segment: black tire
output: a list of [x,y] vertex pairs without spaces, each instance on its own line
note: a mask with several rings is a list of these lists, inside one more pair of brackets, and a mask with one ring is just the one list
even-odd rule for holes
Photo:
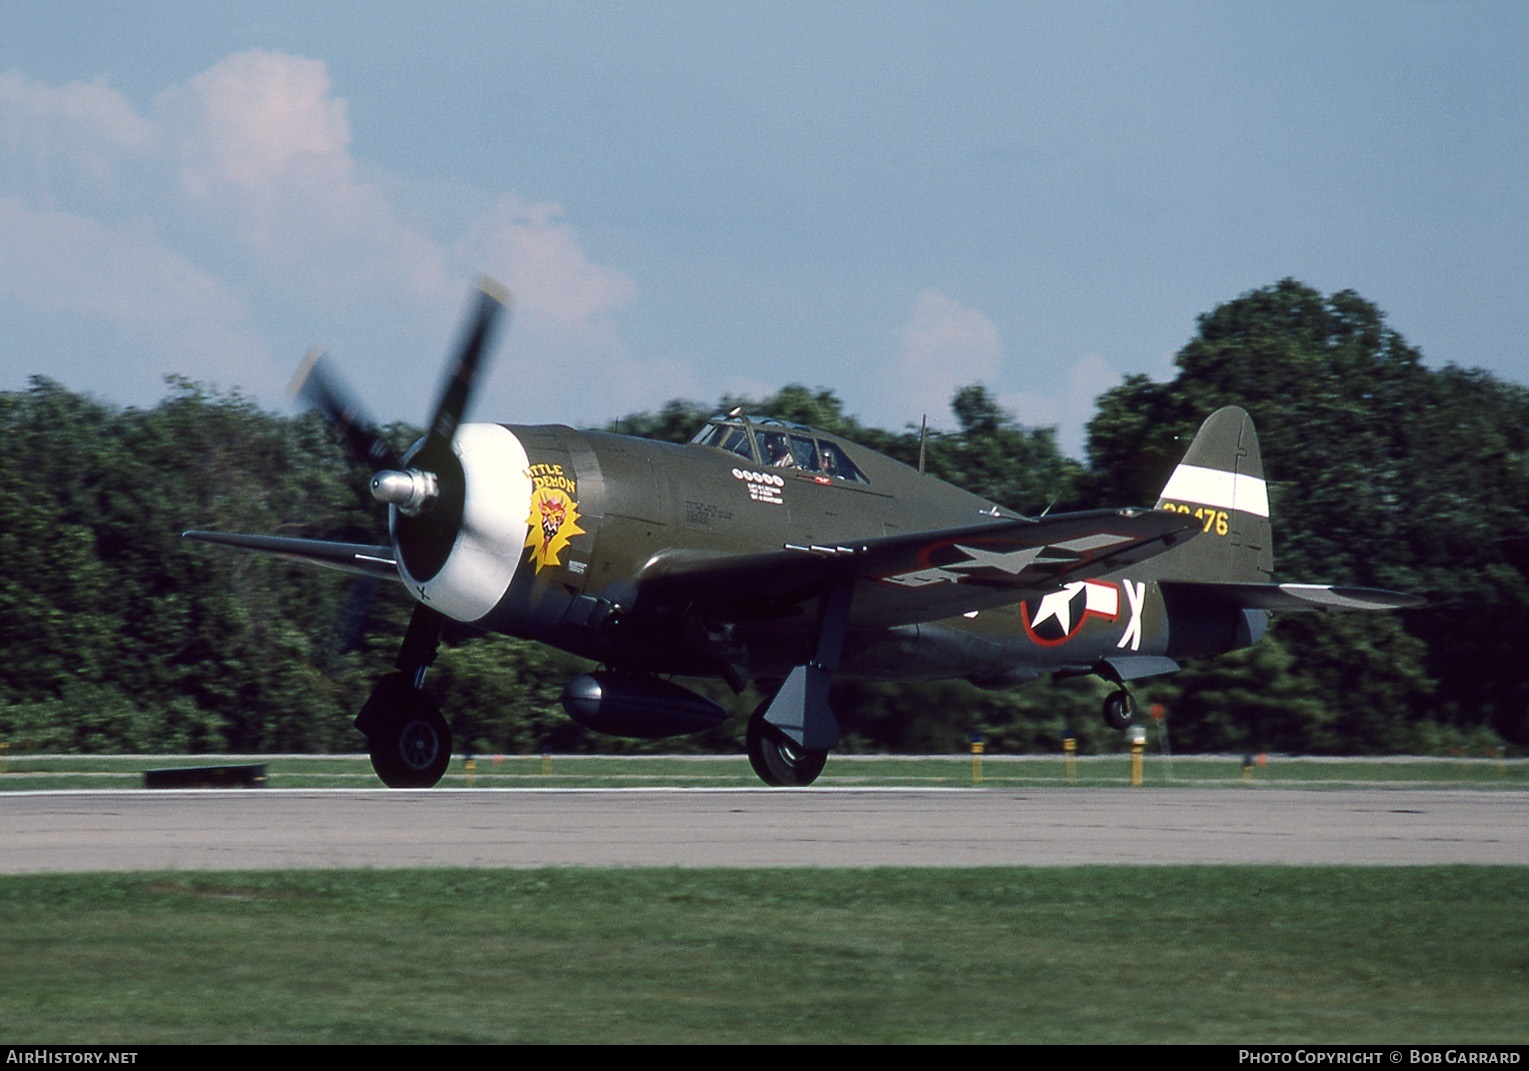
[[378,776],[389,788],[429,788],[438,783],[450,764],[452,737],[444,717],[423,693],[405,684],[395,675],[390,675],[378,684],[358,720],[367,736],[371,761]]
[[1137,711],[1134,699],[1128,691],[1120,689],[1106,697],[1103,706],[1103,719],[1110,728],[1121,731],[1128,729],[1135,721]]
[[814,782],[824,769],[828,753],[828,749],[811,749],[800,746],[763,718],[762,706],[750,719],[747,732],[747,745],[750,764],[757,776],[766,784],[773,787],[804,787]]

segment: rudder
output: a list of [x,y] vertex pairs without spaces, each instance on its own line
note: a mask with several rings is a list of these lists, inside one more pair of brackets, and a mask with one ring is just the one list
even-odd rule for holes
[[1156,508],[1191,514],[1203,524],[1203,534],[1183,547],[1182,551],[1163,563],[1174,576],[1163,578],[1232,583],[1268,583],[1273,571],[1272,536],[1267,489],[1256,433],[1250,416],[1240,407],[1230,406],[1218,410],[1206,419],[1160,495]]

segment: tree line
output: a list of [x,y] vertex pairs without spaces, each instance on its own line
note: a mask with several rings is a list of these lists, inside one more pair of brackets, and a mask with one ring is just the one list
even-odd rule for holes
[[[1529,744],[1529,686],[1516,647],[1529,630],[1529,391],[1474,369],[1429,367],[1374,306],[1350,290],[1326,296],[1290,279],[1240,296],[1201,316],[1167,383],[1133,375],[1099,398],[1083,460],[1064,456],[1051,429],[1024,427],[979,384],[953,396],[954,429],[928,433],[862,426],[831,390],[792,385],[765,399],[726,397],[713,406],[682,400],[611,422],[612,431],[685,442],[711,413],[736,406],[827,429],[913,465],[922,452],[931,473],[1026,514],[1151,503],[1204,416],[1223,404],[1240,404],[1253,415],[1262,444],[1274,523],[1276,579],[1383,586],[1428,596],[1427,607],[1389,615],[1281,615],[1260,645],[1139,684],[1139,700],[1165,710],[1176,749],[1332,753],[1419,752]],[[0,394],[0,510],[0,737],[13,751],[299,751],[359,749],[350,720],[392,658],[410,609],[402,589],[263,557],[185,543],[178,533],[193,526],[383,544],[386,523],[332,432],[315,416],[266,413],[244,396],[173,377],[165,399],[151,409],[118,408],[39,377],[25,390]],[[1053,750],[1071,732],[1085,750],[1118,744],[1097,716],[1102,684],[1073,679],[990,693],[965,685],[837,682],[834,696],[849,750],[951,751],[977,732],[998,752]],[[743,716],[760,697],[707,688],[740,716],[704,736],[646,743],[589,734],[564,716],[556,698],[579,666],[558,653],[503,636],[475,636],[447,644],[430,678],[461,746],[485,752],[741,748]],[[402,448],[418,433],[400,425],[387,430]]]

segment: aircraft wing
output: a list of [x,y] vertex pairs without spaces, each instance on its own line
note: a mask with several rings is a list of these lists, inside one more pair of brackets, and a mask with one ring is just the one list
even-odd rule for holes
[[1232,583],[1165,581],[1161,585],[1165,595],[1187,598],[1214,606],[1275,611],[1318,611],[1335,612],[1392,610],[1419,606],[1427,603],[1425,598],[1384,589],[1339,585]]
[[850,625],[885,627],[935,620],[1015,602],[1077,580],[1108,573],[1152,557],[1201,532],[1201,523],[1179,512],[1152,510],[1105,510],[1061,515],[1040,519],[1002,519],[969,526],[826,544],[787,545],[779,550],[745,555],[688,551],[667,551],[651,559],[638,575],[639,600],[684,601],[705,606],[726,617],[762,616],[781,611],[821,592],[828,581],[848,571],[855,579]]
[[373,546],[286,537],[229,533],[201,530],[189,530],[182,533],[184,538],[278,555],[289,559],[336,569],[354,574],[398,579],[393,547],[389,546]]

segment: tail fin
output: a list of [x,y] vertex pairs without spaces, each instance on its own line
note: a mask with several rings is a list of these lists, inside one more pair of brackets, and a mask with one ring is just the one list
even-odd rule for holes
[[1189,580],[1230,583],[1268,583],[1273,571],[1272,535],[1268,497],[1257,437],[1250,416],[1240,407],[1224,407],[1207,418],[1161,493],[1156,507],[1191,514],[1202,522],[1204,534],[1185,545],[1165,566]]

